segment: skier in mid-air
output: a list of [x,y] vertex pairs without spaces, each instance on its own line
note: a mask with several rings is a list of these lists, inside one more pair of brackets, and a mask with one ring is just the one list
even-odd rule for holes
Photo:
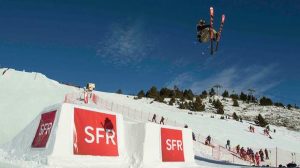
[[[205,20],[201,19],[197,25],[197,37],[199,42],[201,43],[205,43],[209,41],[210,39],[210,25],[208,24],[206,24]],[[213,29],[213,32],[214,36],[213,40],[216,41],[216,40],[218,36],[218,35],[217,31]]]
[[[225,20],[225,16],[223,13],[218,33],[214,28],[213,26],[214,18],[214,11],[213,7],[210,7],[210,23],[208,24],[205,23],[205,20],[202,19],[198,22],[197,27],[197,37],[199,42],[202,43],[207,43],[209,40],[210,42],[210,46],[211,54],[212,56],[214,52],[218,50],[218,47],[221,36],[222,31]],[[215,48],[214,47],[214,42],[216,43]]]

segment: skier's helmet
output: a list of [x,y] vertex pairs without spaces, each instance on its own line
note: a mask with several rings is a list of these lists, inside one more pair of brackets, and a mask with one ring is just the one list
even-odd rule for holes
[[205,25],[205,20],[201,19],[199,22],[200,25]]

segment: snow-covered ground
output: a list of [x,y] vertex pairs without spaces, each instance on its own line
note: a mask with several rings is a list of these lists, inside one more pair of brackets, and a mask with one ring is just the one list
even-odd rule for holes
[[[239,144],[246,147],[261,148],[273,148],[277,147],[291,151],[296,152],[300,151],[300,133],[295,131],[291,131],[283,127],[271,126],[271,128],[276,129],[276,133],[270,133],[273,139],[269,139],[267,136],[263,135],[263,128],[255,126],[256,130],[254,134],[249,132],[248,128],[251,122],[244,121],[240,122],[230,119],[220,119],[221,115],[213,114],[215,118],[211,118],[212,113],[202,112],[193,113],[193,115],[187,114],[192,111],[178,109],[178,108],[174,106],[170,106],[165,104],[156,102],[151,99],[146,98],[135,100],[134,101],[133,96],[122,95],[113,93],[97,92],[100,97],[106,100],[110,100],[116,104],[122,105],[126,107],[130,107],[139,111],[154,113],[164,116],[168,119],[186,124],[190,127],[196,132],[204,136],[211,135],[212,137],[225,145],[228,138],[231,140],[232,146],[235,146]],[[235,109],[231,109],[232,112]],[[292,141],[293,138],[296,141]]]
[[[38,73],[33,72],[29,73],[4,68],[0,70],[0,111],[1,117],[0,128],[0,144],[6,142],[12,138],[28,124],[34,118],[40,113],[42,109],[46,107],[63,101],[65,94],[78,90],[77,88],[64,85],[60,84],[53,80],[48,79],[45,75]],[[2,75],[4,71],[6,71],[4,75]]]
[[111,101],[114,106],[119,105],[116,109],[116,111],[123,107],[126,115],[126,107],[130,107],[134,111],[142,112],[147,114],[154,113],[164,117],[168,120],[178,123],[187,124],[196,133],[201,135],[200,140],[204,141],[204,138],[209,135],[213,138],[214,143],[224,146],[229,138],[232,147],[240,145],[246,148],[249,147],[256,151],[267,148],[271,153],[271,160],[264,164],[275,165],[276,161],[275,154],[277,149],[278,164],[280,160],[285,163],[293,161],[295,156],[291,154],[296,152],[296,160],[299,160],[300,152],[300,133],[295,131],[288,130],[287,128],[270,125],[271,129],[276,129],[276,133],[270,133],[273,139],[269,139],[267,136],[263,135],[263,129],[265,128],[255,126],[255,133],[250,133],[248,128],[251,122],[247,121],[240,122],[230,119],[220,119],[222,115],[213,114],[209,111],[192,113],[191,111],[178,109],[177,107],[153,101],[152,99],[146,98],[135,100],[133,96],[121,95],[113,93],[97,92],[98,95],[105,100]]
[[[219,115],[214,114],[214,118],[211,118],[213,110],[208,103],[204,101],[208,110],[205,112],[200,112],[189,114],[191,112],[187,110],[180,110],[175,106],[171,106],[161,103],[155,102],[151,99],[146,98],[135,100],[133,96],[122,95],[113,93],[99,92],[95,93],[102,99],[108,102],[112,102],[114,106],[113,110],[119,111],[124,113],[129,112],[129,108],[134,110],[130,112],[141,112],[149,118],[153,117],[148,115],[155,113],[166,118],[166,121],[173,121],[183,124],[187,124],[193,131],[201,136],[197,137],[198,142],[204,140],[203,138],[209,135],[213,138],[213,143],[225,146],[227,139],[231,139],[231,147],[235,146],[239,144],[245,147],[250,147],[255,150],[267,148],[272,150],[271,157],[275,158],[275,150],[277,147],[278,155],[278,164],[282,163],[286,163],[293,160],[291,153],[296,153],[297,161],[300,161],[300,133],[295,131],[288,130],[288,128],[271,125],[271,129],[276,129],[276,133],[271,132],[272,140],[263,135],[263,128],[257,127],[255,133],[248,132],[249,121],[238,122],[230,119],[221,120]],[[43,108],[56,103],[63,102],[65,94],[79,91],[79,89],[74,87],[63,85],[55,81],[49,79],[43,75],[38,73],[30,73],[17,71],[10,69],[3,76],[2,73],[7,69],[0,69],[0,112],[1,116],[0,121],[0,145],[9,141],[39,114]],[[278,115],[289,116],[299,123],[297,111],[285,111],[285,114],[280,113],[283,109],[275,107],[261,107],[248,105],[240,102],[240,107],[232,107],[232,102],[229,100],[221,100],[225,108],[225,113],[230,114],[235,112],[239,115],[244,115],[255,116],[259,113],[267,116]],[[11,158],[7,158],[6,152],[0,149],[0,167],[9,167],[13,165],[16,167],[42,167],[39,163]],[[201,145],[195,145],[195,152],[199,155],[209,157],[210,148],[206,148]],[[202,167],[218,167],[217,165],[200,161],[196,162]],[[274,160],[265,163],[274,165]]]
[[[270,123],[274,125],[287,127],[293,130],[297,130],[300,131],[300,110],[298,109],[293,108],[289,109],[281,107],[271,106],[261,106],[256,103],[247,103],[240,100],[238,102],[240,107],[236,107],[232,106],[233,102],[231,98],[224,98],[221,96],[217,97],[222,103],[224,106],[224,110],[225,114],[227,114],[232,115],[234,111],[237,115],[238,115],[251,120],[254,120],[257,115],[260,114],[264,116],[266,120]],[[204,101],[206,106],[210,107],[210,108],[206,110],[211,112],[215,111],[209,102],[208,103],[209,98],[208,98]]]

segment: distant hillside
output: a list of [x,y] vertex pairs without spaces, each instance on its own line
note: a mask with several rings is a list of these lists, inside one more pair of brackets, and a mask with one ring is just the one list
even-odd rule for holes
[[300,131],[300,112],[299,107],[295,105],[293,106],[289,104],[284,106],[283,103],[277,102],[273,103],[273,102],[270,98],[264,97],[258,100],[256,97],[251,94],[246,94],[242,92],[239,94],[230,94],[225,90],[222,94],[222,96],[217,94],[213,88],[208,91],[204,91],[198,95],[194,94],[191,90],[181,90],[175,86],[174,89],[163,88],[159,90],[153,85],[146,93],[142,90],[137,94],[136,99],[142,98],[143,97],[152,98],[156,101],[170,105],[175,106],[181,109],[186,109],[192,112],[203,112],[215,114],[220,114],[226,116],[233,116],[233,112],[242,120],[256,121],[259,114],[265,119],[267,123],[279,126],[287,127],[289,129],[293,130]]

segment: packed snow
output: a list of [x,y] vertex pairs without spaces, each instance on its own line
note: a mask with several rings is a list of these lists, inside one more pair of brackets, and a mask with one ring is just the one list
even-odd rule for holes
[[4,143],[11,139],[28,124],[34,118],[47,106],[62,102],[66,93],[73,92],[79,89],[63,85],[53,80],[48,79],[45,75],[39,73],[33,72],[29,73],[25,72],[17,71],[13,69],[2,68],[0,71],[0,101],[0,110],[1,114],[0,131],[1,136],[0,140],[0,144]]
[[[164,116],[168,119],[186,124],[190,127],[196,132],[201,134],[205,136],[210,135],[215,139],[219,141],[225,145],[227,140],[230,139],[233,147],[239,144],[247,147],[262,148],[272,148],[279,147],[286,150],[296,152],[300,151],[300,133],[295,131],[291,131],[285,128],[286,127],[271,126],[271,129],[276,129],[276,133],[271,133],[273,139],[269,139],[266,135],[262,135],[264,128],[255,126],[256,130],[254,134],[249,132],[249,125],[254,122],[246,121],[240,122],[230,119],[220,119],[221,115],[216,114],[208,112],[193,112],[186,110],[181,110],[174,106],[170,106],[163,103],[156,102],[149,98],[145,98],[138,100],[132,100],[135,98],[132,96],[122,95],[113,93],[97,92],[103,99],[111,101],[122,106],[129,107],[147,113],[155,113]],[[231,107],[225,107],[226,109]],[[211,118],[213,114],[214,118]]]
[[[194,112],[179,109],[175,106],[170,106],[166,104],[156,102],[148,98],[144,98],[136,100],[133,96],[95,91],[95,94],[103,100],[107,101],[112,111],[123,113],[125,118],[131,118],[131,122],[139,122],[145,120],[139,120],[134,113],[141,113],[142,116],[146,116],[147,120],[151,120],[152,114],[165,117],[167,123],[171,121],[179,126],[186,124],[197,134],[197,142],[194,146],[194,151],[196,155],[213,159],[216,159],[211,152],[212,148],[204,145],[200,142],[204,142],[206,136],[211,135],[214,145],[218,145],[225,146],[227,140],[231,140],[231,147],[233,148],[238,144],[245,147],[252,147],[255,151],[267,148],[271,151],[271,159],[264,164],[275,165],[275,151],[277,148],[278,158],[278,164],[285,164],[292,161],[300,162],[300,133],[283,127],[271,125],[271,130],[276,129],[276,133],[271,132],[272,140],[263,134],[263,128],[255,126],[256,132],[252,133],[248,131],[248,127],[254,123],[250,121],[239,122],[231,119],[220,119],[221,116],[212,113],[214,109],[210,108],[210,105],[205,101],[207,109],[205,112]],[[22,72],[11,69],[6,69],[0,69],[0,96],[1,100],[0,105],[1,120],[0,125],[0,144],[5,147],[5,144],[10,141],[34,119],[47,106],[63,102],[67,93],[82,92],[82,89],[61,84],[39,73],[34,73]],[[248,105],[240,101],[240,108],[232,107],[232,102],[217,96],[213,98],[223,101],[225,112],[230,115],[235,112],[239,115],[255,116],[260,113],[266,116],[281,115],[297,119],[299,115],[295,110],[291,112],[287,111],[286,114],[278,113],[283,110],[276,107],[261,107],[255,106],[243,107]],[[5,148],[0,149],[0,167],[49,167],[37,161],[31,161],[16,157],[12,157],[6,153]],[[198,167],[225,167],[225,165],[220,165],[197,160]],[[231,165],[226,167],[233,167]],[[102,102],[104,106],[105,102]]]

